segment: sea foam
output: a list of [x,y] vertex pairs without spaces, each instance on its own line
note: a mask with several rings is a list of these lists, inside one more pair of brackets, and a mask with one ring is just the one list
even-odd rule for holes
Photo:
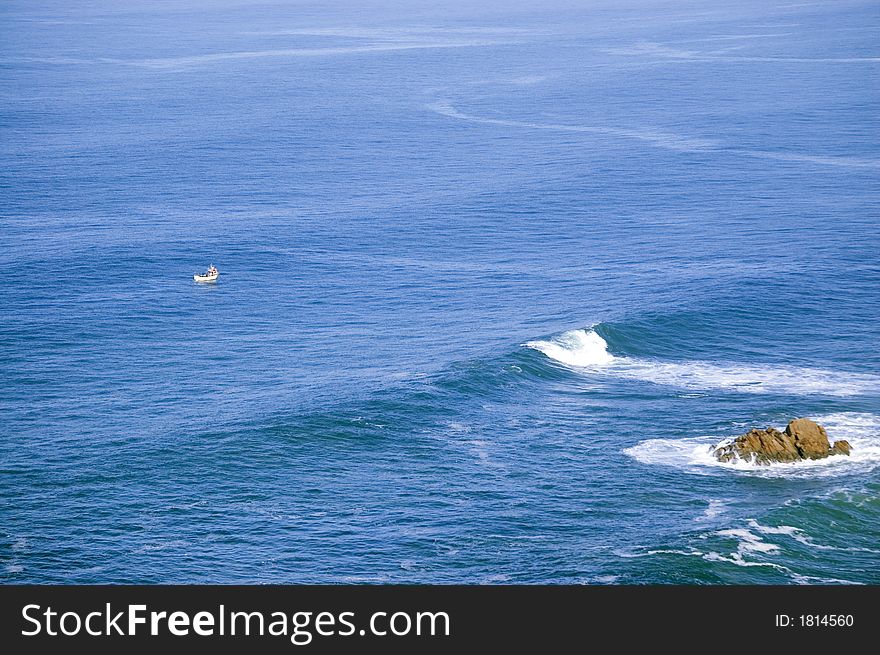
[[694,391],[717,390],[760,394],[850,396],[880,394],[880,377],[873,375],[832,371],[815,368],[774,365],[751,365],[732,363],[712,363],[696,360],[675,362],[613,355],[608,352],[608,344],[594,329],[568,331],[551,339],[526,342],[524,346],[540,351],[551,359],[586,375],[632,379]]
[[673,466],[695,474],[710,474],[725,471],[770,478],[801,478],[832,477],[864,473],[880,467],[880,416],[860,413],[837,413],[814,418],[827,429],[831,440],[846,439],[852,446],[852,453],[848,456],[838,455],[822,459],[762,465],[747,461],[719,462],[712,453],[715,447],[730,437],[716,436],[706,436],[677,439],[648,439],[622,451],[640,463],[651,465]]

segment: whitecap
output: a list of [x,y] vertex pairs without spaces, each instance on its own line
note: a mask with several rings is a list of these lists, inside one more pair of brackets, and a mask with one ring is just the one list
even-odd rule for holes
[[742,556],[753,553],[774,553],[780,550],[779,546],[775,544],[763,541],[761,537],[753,533],[747,529],[735,528],[716,531],[714,534],[718,536],[736,539],[738,541],[737,552]]
[[783,365],[751,365],[731,363],[711,363],[698,360],[675,362],[612,355],[605,340],[594,329],[568,331],[551,339],[528,342],[522,345],[541,352],[551,359],[586,375],[632,379],[696,391],[711,389],[746,393],[763,394],[854,396],[880,392],[880,376]]
[[848,552],[857,552],[879,554],[880,550],[863,547],[853,546],[839,547],[818,543],[814,540],[803,530],[796,527],[783,525],[775,527],[762,525],[752,518],[748,522],[749,526],[762,534],[779,535],[785,535],[804,545],[817,550]]
[[860,585],[865,584],[861,582],[856,582],[848,580],[835,578],[828,578],[816,576],[803,575],[792,572],[791,574],[793,581],[797,584],[808,585],[813,585],[817,583],[826,584],[837,584]]
[[659,555],[671,555],[694,556],[702,557],[705,554],[700,551],[694,550],[666,549],[653,549],[642,552],[638,552],[619,550],[612,551],[615,556],[625,559],[630,559],[654,556]]
[[797,536],[803,531],[796,527],[784,525],[774,527],[772,526],[763,526],[753,519],[751,519],[746,522],[751,528],[757,530],[760,534],[777,535]]
[[700,521],[705,521],[713,519],[726,512],[726,508],[723,501],[716,499],[710,499],[708,502],[708,507],[703,511],[702,515],[698,516],[695,520]]
[[775,569],[790,575],[795,575],[787,567],[771,562],[759,562],[746,560],[739,552],[728,555],[723,555],[716,552],[710,552],[703,555],[703,559],[708,561],[725,562],[737,565],[743,567],[767,567]]
[[550,341],[539,340],[527,342],[524,346],[540,351],[548,357],[567,366],[582,367],[589,367],[609,364],[616,358],[607,351],[607,344],[601,336],[592,330],[575,330],[566,332]]
[[[744,548],[741,541],[736,552],[725,554],[714,551],[703,552],[695,549],[687,550],[668,548],[670,549],[653,549],[639,553],[615,551],[615,555],[625,559],[657,556],[658,555],[676,555],[688,557],[696,557],[711,562],[724,562],[743,567],[766,567],[775,569],[787,574],[793,575],[789,568],[774,562],[754,561],[746,559],[744,555],[750,552],[756,552],[753,538],[750,543],[747,540]],[[722,536],[732,536],[736,538],[736,534]],[[773,545],[764,543],[764,547]]]

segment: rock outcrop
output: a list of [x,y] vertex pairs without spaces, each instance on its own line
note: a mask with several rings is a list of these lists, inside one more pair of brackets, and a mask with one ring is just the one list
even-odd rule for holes
[[800,418],[791,421],[783,432],[771,427],[764,430],[754,429],[743,435],[736,437],[732,442],[716,447],[713,453],[720,462],[728,462],[742,460],[764,465],[779,462],[791,462],[809,459],[819,459],[834,455],[850,455],[851,447],[847,441],[841,440],[830,444],[825,429],[820,425],[806,418]]

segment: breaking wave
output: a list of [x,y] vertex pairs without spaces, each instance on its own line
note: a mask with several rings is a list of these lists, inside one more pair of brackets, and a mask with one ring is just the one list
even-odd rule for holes
[[574,330],[566,332],[550,341],[535,341],[529,342],[523,345],[541,352],[551,359],[571,367],[588,367],[609,365],[616,358],[608,352],[606,341],[598,334],[591,330]]
[[528,341],[524,346],[537,350],[553,360],[586,375],[631,379],[690,390],[717,390],[759,394],[853,396],[880,393],[880,378],[873,375],[830,371],[822,369],[776,365],[717,364],[701,361],[673,362],[613,355],[608,352],[608,344],[598,333],[591,329],[568,331],[549,340]]

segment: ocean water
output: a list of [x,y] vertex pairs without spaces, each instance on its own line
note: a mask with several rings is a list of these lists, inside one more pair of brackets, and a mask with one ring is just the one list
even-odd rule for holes
[[[10,0],[0,7],[0,577],[4,583],[880,583],[880,6],[875,2],[386,2],[82,2]],[[796,415],[814,418],[853,445],[852,457],[769,467],[721,465],[707,456],[711,445],[753,427],[782,426]],[[213,263],[222,271],[216,285],[197,285],[191,275]]]

